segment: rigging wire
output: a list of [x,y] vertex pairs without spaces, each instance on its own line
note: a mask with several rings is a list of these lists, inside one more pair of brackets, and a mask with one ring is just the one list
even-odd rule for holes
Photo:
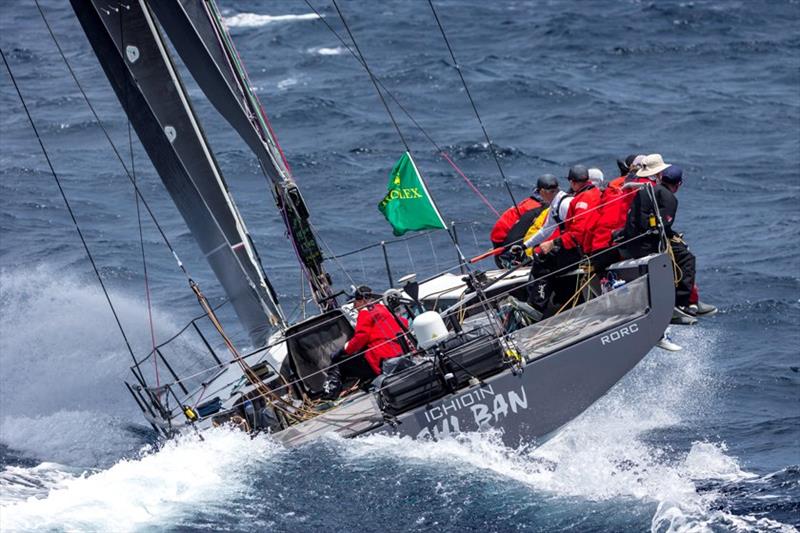
[[[138,187],[135,162],[132,127],[128,111],[130,106],[128,88],[127,83],[124,87],[124,97],[123,108],[125,112],[126,118],[128,141],[128,145],[130,157],[130,166],[134,190],[134,194],[143,271],[145,295],[147,310],[148,321],[152,350],[155,351],[157,343],[155,333],[153,317],[151,297],[145,247],[139,195],[135,192]],[[157,389],[160,386],[160,380],[158,358],[153,358],[154,375]],[[121,41],[124,42],[124,34],[123,11],[119,8],[119,22]]]
[[[365,57],[361,51],[347,22],[343,14],[338,5],[337,0],[331,0],[358,54],[361,58],[364,67],[367,71],[374,86],[384,106],[408,153],[411,154],[411,150],[402,134],[400,129],[388,104],[372,71],[368,66]],[[451,240],[454,247],[460,256],[466,264],[466,259],[463,254],[457,240],[445,224],[445,229]],[[438,213],[440,212],[432,194],[428,192],[430,202]]]
[[490,138],[464,77],[460,65],[457,61],[450,43],[434,6],[432,0],[427,0],[431,9],[441,34],[444,40],[454,65],[457,71],[463,87],[482,130],[493,158],[502,177],[507,190],[518,215],[522,216],[507,178],[500,163],[498,155],[493,143]]
[[[458,166],[447,153],[432,137],[428,132],[414,117],[392,92],[385,85],[376,75],[374,79],[383,91],[407,117],[436,150],[443,159],[459,174],[482,201],[498,218],[500,214],[494,206],[479,190],[474,184]],[[366,71],[367,65],[363,60],[310,2],[310,0],[304,0],[307,6],[316,14],[318,18],[346,49],[359,63]]]
[[[134,352],[111,299],[98,267],[90,250],[69,202],[61,183],[48,154],[41,137],[18,85],[15,77],[7,60],[2,48],[0,48],[0,55],[9,74],[10,78],[37,139],[47,163],[80,239],[110,308],[128,351],[135,364],[136,358]],[[137,374],[137,379],[142,382],[141,376]]]

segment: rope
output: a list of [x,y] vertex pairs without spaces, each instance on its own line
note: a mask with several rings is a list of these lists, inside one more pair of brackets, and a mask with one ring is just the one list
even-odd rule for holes
[[675,256],[674,251],[672,247],[671,241],[667,240],[667,246],[666,244],[667,251],[671,259],[673,267],[673,273],[674,283],[676,287],[683,278],[683,272],[679,265]]
[[255,103],[258,113],[258,119],[262,120],[270,134],[272,142],[278,150],[282,160],[290,177],[292,176],[291,168],[268,118],[258,97],[250,88],[252,85],[237,49],[234,45],[229,33],[216,4],[213,0],[203,3],[211,6],[213,14],[209,13],[211,19],[214,20],[217,30],[224,40],[228,51],[234,61],[236,69],[239,73],[246,86],[239,89],[245,91],[245,96],[250,99],[251,103]]
[[461,67],[457,61],[450,43],[434,6],[432,0],[427,0],[431,9],[441,34],[444,40],[450,55],[475,115],[479,123],[491,153],[499,171],[516,211],[518,216],[522,216],[507,178],[503,170],[493,143],[490,138],[469,89],[462,72]]
[[570,303],[573,304],[569,307],[573,308],[576,306],[583,289],[587,287],[592,280],[593,280],[596,275],[592,274],[587,277],[585,282],[577,288],[573,295],[563,304],[555,314],[556,315],[560,314]]
[[478,189],[462,171],[452,160],[446,152],[440,151],[439,153],[452,167],[466,182],[469,186],[490,210],[499,218],[500,213]]
[[[25,112],[38,141],[40,147],[54,179],[89,260],[104,294],[106,300],[111,310],[119,330],[132,359],[136,364],[136,359],[133,350],[125,332],[96,263],[93,257],[69,202],[61,183],[50,159],[41,137],[22,94],[8,62],[2,48],[0,48],[0,54]],[[136,377],[141,380],[140,376]]]
[[[280,409],[285,412],[287,416],[297,418],[284,408],[276,405],[276,402],[287,403],[268,388],[241,356],[231,340],[227,335],[222,325],[217,318],[213,310],[197,284],[193,282],[192,288],[201,306],[207,313],[211,322],[222,338],[228,349],[233,357],[233,361],[238,364],[247,379],[255,388],[261,398],[275,409]],[[297,407],[291,406],[292,408],[297,409]]]

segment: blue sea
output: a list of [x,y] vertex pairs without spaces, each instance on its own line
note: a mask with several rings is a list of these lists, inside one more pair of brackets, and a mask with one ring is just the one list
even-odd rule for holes
[[[796,531],[800,524],[800,19],[798,0],[434,1],[514,196],[520,201],[543,172],[564,176],[572,163],[596,166],[615,178],[617,157],[657,152],[685,169],[676,223],[697,256],[701,298],[721,311],[691,327],[671,327],[671,335],[684,349],[673,354],[656,348],[613,390],[551,440],[510,449],[493,434],[470,434],[436,443],[376,436],[350,441],[329,438],[295,449],[226,429],[159,442],[123,386],[132,362],[6,71],[0,75],[0,527],[4,531],[743,531]],[[253,1],[217,0],[311,212],[312,220],[329,258],[385,240],[394,280],[413,271],[423,276],[453,268],[457,254],[440,231],[397,242],[376,207],[385,193],[389,170],[405,149],[364,70],[307,5],[299,0]],[[482,200],[395,104],[391,108],[444,217],[455,223],[466,256],[486,251],[492,222],[511,200],[426,1],[338,0],[371,70],[487,199]],[[33,3],[5,0],[0,7],[0,41],[137,356],[148,353],[151,343],[136,206],[130,183],[55,48]],[[129,153],[127,120],[67,1],[46,0],[41,4],[74,70],[127,164],[133,158],[143,194],[190,272],[215,304],[225,298],[135,136]],[[251,152],[213,109],[181,66],[203,125],[287,315],[303,316],[301,275],[266,183]],[[141,221],[157,342],[168,338],[202,311],[149,218]],[[326,262],[338,289],[365,282],[382,291],[389,284],[380,247]],[[327,0],[310,0],[337,32],[346,35],[337,13]],[[226,328],[245,350],[246,338],[226,305],[221,312]]]

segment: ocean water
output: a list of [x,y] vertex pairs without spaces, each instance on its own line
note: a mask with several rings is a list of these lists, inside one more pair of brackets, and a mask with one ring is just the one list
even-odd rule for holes
[[[328,438],[296,450],[220,428],[205,437],[158,442],[123,387],[131,362],[7,74],[0,76],[0,527],[4,531],[319,531],[796,531],[800,522],[800,12],[797,0],[595,1],[591,2],[436,0],[437,8],[516,199],[526,196],[539,173],[563,175],[574,162],[598,166],[611,178],[618,156],[656,152],[686,169],[677,222],[697,256],[701,298],[719,306],[720,312],[695,326],[670,330],[684,350],[673,354],[656,349],[606,396],[549,442],[509,450],[493,434],[471,434],[436,444],[376,436],[350,441]],[[384,194],[388,171],[404,149],[365,72],[304,2],[218,2],[305,197],[328,255],[340,254],[393,237],[375,206]],[[62,62],[33,4],[10,0],[0,5],[0,40],[137,354],[147,353],[151,342],[133,190]],[[340,0],[340,5],[372,70],[497,210],[511,202],[425,1],[383,2]],[[287,313],[300,316],[301,276],[255,159],[185,77],[220,163]],[[467,256],[485,250],[494,214],[396,107],[396,116],[445,218],[455,221]],[[67,2],[44,1],[43,8],[104,126],[129,162],[127,122]],[[143,227],[156,339],[164,341],[201,311],[150,220]],[[134,136],[134,157],[142,190],[191,273],[215,303],[223,296]],[[388,245],[394,278],[409,272],[430,273],[450,268],[456,256],[440,234]],[[380,248],[327,263],[338,288],[365,281],[382,290],[387,284]],[[334,8],[324,0],[310,0],[337,31],[345,33]],[[242,332],[223,307],[227,328],[244,345]]]

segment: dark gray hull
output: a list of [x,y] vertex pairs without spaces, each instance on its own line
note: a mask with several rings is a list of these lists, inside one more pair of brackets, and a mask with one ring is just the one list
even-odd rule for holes
[[[583,412],[606,393],[635,366],[657,343],[670,321],[674,300],[673,273],[668,255],[660,254],[640,261],[633,269],[646,267],[647,274],[628,284],[628,289],[601,296],[566,313],[556,322],[543,322],[514,333],[518,347],[526,362],[523,372],[516,375],[508,370],[393,418],[384,418],[374,394],[363,394],[311,421],[277,433],[275,437],[286,444],[297,445],[332,432],[348,437],[374,433],[437,439],[454,433],[494,428],[500,431],[504,442],[511,446],[543,440]],[[622,314],[612,305],[615,299],[628,298],[630,303]]]

